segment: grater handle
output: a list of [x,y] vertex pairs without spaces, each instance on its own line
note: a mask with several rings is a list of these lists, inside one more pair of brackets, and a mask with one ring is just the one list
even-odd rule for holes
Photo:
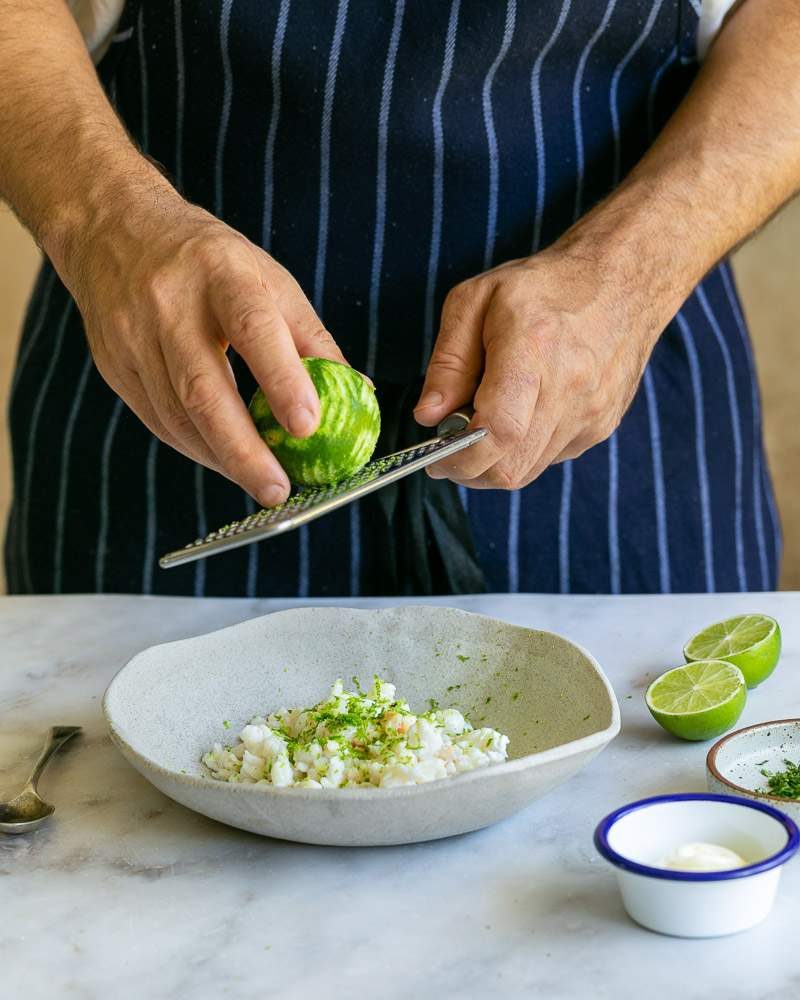
[[440,423],[437,428],[437,434],[441,437],[448,437],[454,434],[466,430],[474,414],[474,410],[472,406],[467,405],[462,407],[446,416]]

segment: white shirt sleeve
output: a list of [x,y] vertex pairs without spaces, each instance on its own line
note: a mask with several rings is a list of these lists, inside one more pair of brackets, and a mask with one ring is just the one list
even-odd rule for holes
[[126,0],[68,0],[69,6],[78,25],[95,62],[98,62],[107,49],[120,18]]
[[697,52],[699,60],[703,60],[712,42],[719,32],[725,17],[741,0],[701,0],[697,41]]

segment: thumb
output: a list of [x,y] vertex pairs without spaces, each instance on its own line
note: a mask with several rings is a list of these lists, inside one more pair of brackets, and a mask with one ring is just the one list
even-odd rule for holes
[[483,346],[482,339],[483,319],[489,295],[483,282],[473,281],[456,286],[448,295],[443,306],[440,327],[419,400],[414,410],[415,419],[423,426],[433,426],[458,407],[471,402],[480,380],[483,363]]

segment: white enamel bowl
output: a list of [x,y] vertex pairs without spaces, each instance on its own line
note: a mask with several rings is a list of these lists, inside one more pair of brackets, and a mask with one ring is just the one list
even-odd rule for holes
[[[305,608],[275,613],[206,635],[154,647],[135,656],[112,681],[103,705],[113,740],[132,765],[167,796],[207,816],[258,834],[303,842],[340,845],[398,844],[434,839],[478,829],[514,813],[568,779],[604,748],[620,729],[619,709],[611,687],[593,656],[561,636],[447,608],[406,606],[390,609]],[[228,784],[208,778],[199,758],[216,741],[228,741],[253,715],[319,701],[337,678],[369,680],[375,672],[394,683],[415,710],[427,708],[430,699],[463,710],[474,723],[494,726],[511,737],[508,762],[428,784],[390,789],[314,789]]]
[[[709,794],[673,794],[644,799],[622,807],[603,819],[595,831],[595,844],[600,854],[615,866],[624,905],[631,919],[645,927],[664,934],[685,937],[712,937],[735,933],[750,928],[765,919],[773,906],[782,867],[798,850],[800,835],[794,821],[770,806],[728,796]],[[748,862],[747,866],[726,871],[702,872],[676,871],[662,867],[663,859],[680,845],[695,842],[712,843],[732,849]]]

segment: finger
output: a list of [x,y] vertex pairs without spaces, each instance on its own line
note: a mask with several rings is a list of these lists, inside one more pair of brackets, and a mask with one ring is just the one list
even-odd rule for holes
[[273,506],[284,501],[289,494],[289,483],[285,473],[260,436],[242,400],[231,381],[229,365],[219,340],[212,336],[199,343],[195,331],[190,334],[176,335],[165,339],[163,348],[166,367],[176,400],[213,454],[222,472],[240,485],[263,506]]
[[[481,476],[507,455],[520,452],[515,464],[524,460],[523,456],[531,459],[546,442],[539,440],[547,425],[541,426],[538,432],[531,429],[539,397],[540,378],[536,372],[537,359],[526,337],[509,333],[488,339],[484,374],[474,399],[475,413],[470,427],[486,427],[489,433],[478,443],[431,467],[433,475],[444,474],[461,482]],[[494,488],[510,488],[496,483]]]
[[[550,425],[548,416],[541,417],[537,414],[535,421],[536,427],[531,431],[530,448],[520,455],[508,453],[481,474],[470,479],[461,479],[450,477],[455,484],[475,489],[491,489],[514,490],[521,489],[530,484],[547,466],[538,467],[542,459],[534,460],[536,464],[531,465],[531,454],[538,454],[541,449],[541,441],[548,441],[548,436],[552,437],[548,429]],[[441,478],[437,471],[434,477]]]
[[575,436],[574,429],[570,428],[557,432],[531,469],[526,482],[532,482],[551,466],[563,461],[580,456],[590,445],[581,446]]
[[127,402],[131,409],[155,436],[186,457],[215,471],[220,471],[216,458],[195,429],[191,427],[192,433],[179,436],[171,431],[162,419],[148,397],[145,387],[138,375],[133,374],[140,388],[134,400]]
[[471,403],[480,378],[483,360],[482,328],[484,315],[491,292],[489,286],[482,282],[471,282],[455,287],[447,297],[443,306],[439,332],[427,370],[419,401],[414,410],[415,419],[424,426],[433,426],[460,405]]
[[263,391],[276,418],[289,433],[296,437],[307,437],[317,428],[320,416],[319,399],[309,376],[301,361],[289,327],[269,292],[253,273],[241,271],[213,283],[209,290],[209,303],[226,339],[244,359]]
[[215,459],[195,430],[194,436],[196,441],[181,440],[173,434],[159,416],[150,400],[143,382],[135,371],[116,370],[112,372],[101,370],[98,364],[98,369],[106,382],[112,390],[153,434],[166,444],[188,458],[219,472]]
[[171,383],[163,354],[159,344],[159,350],[162,366],[158,374],[152,373],[148,375],[147,385],[136,372],[134,374],[146,399],[148,418],[157,428],[154,433],[188,458],[216,472],[225,475],[218,458],[203,437],[186,412]]
[[553,430],[555,415],[549,408],[541,413],[537,410],[530,441],[530,448],[525,457],[516,459],[512,456],[506,456],[480,476],[457,484],[477,489],[495,489],[514,490],[523,489],[536,479],[552,464],[555,456],[572,437],[569,431],[563,431],[557,427]]
[[345,364],[349,363],[298,284],[287,272],[276,280],[274,276],[274,268],[278,266],[270,261],[271,267],[264,267],[264,280],[268,288],[272,289],[272,295],[292,334],[297,351],[301,357],[319,357]]
[[588,433],[584,433],[569,441],[567,445],[552,459],[552,464],[557,464],[576,459],[580,457],[593,446],[599,442],[597,436]]

